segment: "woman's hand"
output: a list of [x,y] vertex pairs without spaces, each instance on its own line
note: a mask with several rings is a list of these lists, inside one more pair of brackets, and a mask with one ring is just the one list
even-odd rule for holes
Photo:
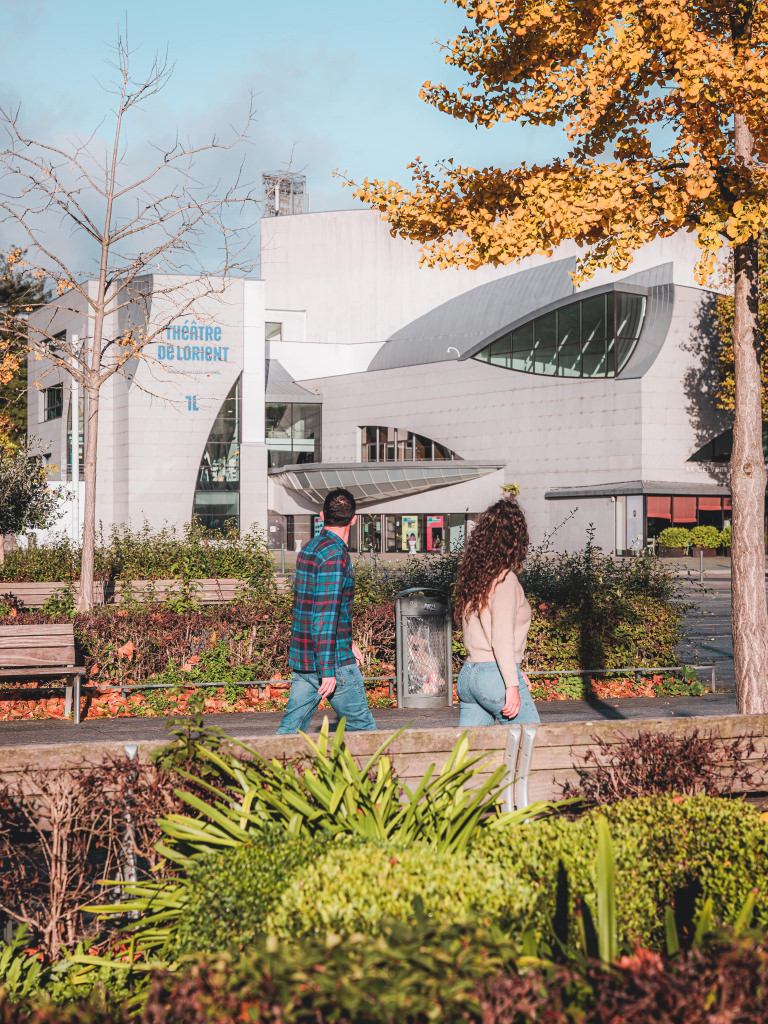
[[506,686],[506,700],[501,712],[503,716],[510,718],[516,717],[520,710],[519,686]]

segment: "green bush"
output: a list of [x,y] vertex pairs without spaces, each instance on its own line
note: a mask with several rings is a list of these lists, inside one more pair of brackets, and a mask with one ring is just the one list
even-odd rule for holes
[[534,883],[510,884],[500,864],[489,859],[479,871],[474,857],[440,852],[425,846],[414,846],[408,849],[366,846],[360,849],[332,847],[321,857],[305,866],[282,892],[279,903],[268,919],[267,926],[270,933],[285,937],[298,937],[333,932],[348,935],[356,933],[378,934],[386,919],[410,923],[421,918],[433,925],[510,924],[536,900]]
[[[289,883],[268,922],[269,929],[284,936],[358,931],[375,934],[385,917],[411,922],[420,914],[433,923],[477,921],[506,929],[519,936],[530,923],[538,937],[546,935],[556,914],[559,861],[567,871],[571,907],[579,896],[595,907],[596,815],[595,811],[577,819],[548,818],[521,828],[484,831],[467,855],[447,857],[432,850],[415,846],[407,850],[367,847],[357,850],[332,847],[318,860],[307,864]],[[755,921],[760,928],[768,928],[768,825],[753,808],[743,802],[700,796],[680,799],[669,796],[627,801],[602,808],[615,844],[619,936],[623,941],[663,947],[665,906],[674,905],[685,920],[690,920],[710,896],[717,919],[733,924],[750,892],[755,891]]]
[[668,527],[660,532],[658,539],[658,546],[664,548],[687,548],[691,542],[691,530],[681,527]]
[[676,649],[681,638],[682,606],[667,604],[649,597],[643,600],[620,595],[601,604],[596,599],[578,604],[534,606],[527,642],[525,668],[535,672],[550,669],[589,669],[598,670],[639,666],[670,666],[677,663]]
[[[140,530],[132,530],[126,526],[113,526],[107,535],[99,534],[96,549],[96,577],[102,580],[129,580],[219,578],[236,578],[244,581],[244,586],[262,596],[273,591],[275,568],[263,536],[257,528],[239,533],[233,530],[224,536],[212,535],[195,521],[178,530],[171,526],[156,531],[147,524]],[[62,534],[49,545],[11,552],[0,567],[0,582],[64,582],[79,579],[81,550]]]
[[189,866],[183,883],[184,907],[173,936],[171,956],[202,951],[216,952],[228,949],[243,949],[252,944],[256,935],[264,931],[264,923],[269,913],[275,909],[285,889],[307,863],[322,856],[329,844],[325,838],[291,837],[282,831],[268,834],[259,840],[232,850],[222,850],[199,857]]
[[732,530],[730,524],[722,530],[720,537],[720,544],[722,547],[729,548],[732,546]]
[[[243,958],[225,954],[192,963],[179,973],[157,973],[147,997],[142,1020],[156,1024],[201,1024],[205,1022],[251,1021],[266,1024],[326,1024],[346,1022],[357,1024],[460,1024],[481,1019],[477,989],[484,979],[514,971],[514,945],[496,933],[452,924],[437,929],[426,924],[411,928],[389,923],[375,939],[361,934],[342,938],[336,935],[296,942],[264,938]],[[546,992],[544,980],[537,972],[534,990]]]
[[659,796],[606,805],[571,822],[563,818],[536,821],[527,829],[491,831],[480,836],[472,851],[480,873],[486,864],[499,865],[512,881],[513,891],[522,893],[522,904],[526,887],[538,888],[538,899],[529,904],[530,919],[540,935],[546,931],[556,912],[557,874],[560,860],[568,873],[571,902],[579,894],[594,906],[595,819],[599,812],[606,816],[615,846],[619,935],[628,942],[663,946],[663,910],[670,904],[683,913],[686,900],[699,909],[708,896],[712,898],[715,916],[724,923],[734,923],[749,893],[755,891],[755,922],[764,930],[768,925],[768,825],[756,810],[744,802],[704,796],[683,797]]
[[716,527],[709,525],[701,525],[695,527],[690,530],[690,541],[693,546],[714,550],[722,545],[722,533]]

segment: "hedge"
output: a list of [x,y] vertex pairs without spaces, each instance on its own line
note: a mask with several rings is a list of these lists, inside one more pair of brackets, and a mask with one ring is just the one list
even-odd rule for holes
[[535,889],[529,884],[515,888],[512,894],[500,866],[488,860],[480,871],[474,857],[436,852],[428,847],[406,849],[366,847],[361,849],[331,848],[319,859],[306,865],[283,891],[277,907],[266,921],[266,931],[286,938],[332,932],[378,934],[384,922],[391,918],[411,924],[418,916],[434,925],[459,924],[467,926],[479,922],[511,924],[517,913],[535,898]]
[[207,1024],[249,1021],[258,1024],[502,1024],[540,1021],[549,1024],[605,1024],[622,1021],[644,1024],[764,1024],[765,994],[768,989],[768,949],[761,943],[746,939],[712,945],[706,952],[694,951],[671,961],[641,949],[609,969],[595,962],[560,964],[537,960],[517,961],[511,944],[488,930],[456,927],[431,929],[420,926],[414,929],[391,927],[377,939],[361,936],[289,944],[265,940],[246,956],[217,955],[186,966],[179,972],[156,971],[142,1007],[133,1015],[118,1007],[110,1011],[80,999],[63,1008],[45,1003],[15,1004],[0,996],[0,1024],[128,1024]]
[[514,889],[537,885],[540,897],[531,907],[531,920],[540,932],[545,931],[554,915],[559,860],[568,871],[571,904],[579,894],[594,904],[595,815],[606,815],[615,845],[617,873],[616,887],[620,936],[632,943],[662,945],[664,908],[670,904],[683,913],[685,901],[693,902],[695,910],[711,895],[715,917],[724,922],[734,922],[750,892],[755,892],[755,925],[768,929],[768,820],[745,801],[699,795],[687,797],[669,795],[627,800],[593,810],[572,822],[560,817],[533,823],[529,829],[485,831],[473,850],[479,872],[486,863],[501,866],[514,880]]
[[330,841],[324,838],[289,837],[283,832],[276,832],[255,843],[245,845],[232,851],[211,853],[199,858],[187,872],[187,903],[175,936],[174,955],[206,950],[212,951],[247,948],[263,930],[267,915],[277,906],[283,891],[306,864],[324,853]]
[[[554,817],[519,828],[485,830],[466,858],[439,856],[427,848],[404,851],[329,849],[321,859],[310,863],[292,879],[267,923],[268,929],[285,936],[320,934],[330,930],[348,934],[359,930],[375,934],[383,917],[412,922],[418,912],[434,923],[483,921],[519,932],[530,923],[539,935],[545,934],[555,914],[559,861],[568,872],[571,907],[579,895],[595,905],[595,810],[576,820]],[[664,907],[690,899],[697,907],[710,895],[717,918],[733,923],[750,891],[756,892],[755,920],[759,927],[768,928],[768,824],[756,810],[744,802],[703,796],[681,798],[669,796],[627,801],[601,809],[608,819],[616,848],[619,932],[623,940],[661,945]]]

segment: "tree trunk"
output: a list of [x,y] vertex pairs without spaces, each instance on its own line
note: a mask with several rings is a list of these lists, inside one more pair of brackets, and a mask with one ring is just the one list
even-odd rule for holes
[[[87,400],[87,422],[84,459],[84,499],[81,573],[77,607],[77,611],[84,612],[90,610],[93,605],[93,599],[95,564],[95,507],[99,398],[100,394],[98,386],[88,386],[86,390]],[[73,450],[77,453],[77,447],[73,446]]]
[[[758,313],[758,241],[754,238],[734,247],[735,278],[733,339],[734,352],[735,407],[730,477],[733,506],[732,542],[732,628],[738,712],[742,714],[768,714],[768,611],[766,606],[764,529],[766,476],[762,443],[760,340]],[[735,118],[736,154],[746,165],[752,161],[753,139],[744,118],[738,113]]]
[[3,565],[5,561],[5,539],[4,535],[0,533],[0,565]]

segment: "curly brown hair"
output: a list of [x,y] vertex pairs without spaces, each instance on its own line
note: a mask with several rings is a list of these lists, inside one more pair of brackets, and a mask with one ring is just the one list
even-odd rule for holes
[[462,617],[480,613],[487,605],[492,587],[496,581],[501,581],[511,571],[517,574],[521,571],[527,554],[529,543],[528,529],[523,511],[514,499],[503,498],[492,505],[480,515],[468,538],[460,568],[454,594],[454,612],[458,622]]

